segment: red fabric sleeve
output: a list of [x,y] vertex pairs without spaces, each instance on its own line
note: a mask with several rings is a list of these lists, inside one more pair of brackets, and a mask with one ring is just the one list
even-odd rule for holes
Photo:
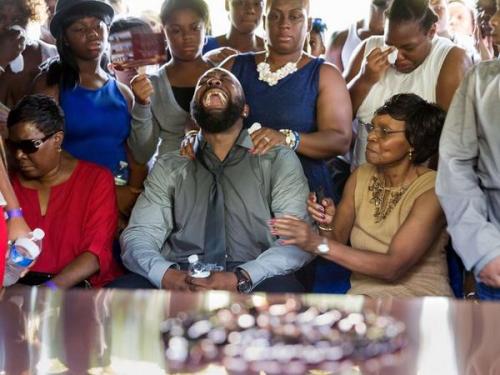
[[0,288],[2,287],[3,283],[5,267],[5,259],[7,248],[7,238],[8,240],[7,231],[7,227],[6,222],[4,218],[4,213],[3,208],[0,207]]
[[113,257],[113,242],[117,228],[118,216],[118,211],[114,181],[112,174],[109,171],[99,168],[92,188],[92,192],[86,208],[86,216],[82,230],[83,236],[82,251],[89,251],[99,259],[100,269],[99,273],[89,279],[93,286],[101,286],[107,284],[123,272],[122,268],[117,264]]

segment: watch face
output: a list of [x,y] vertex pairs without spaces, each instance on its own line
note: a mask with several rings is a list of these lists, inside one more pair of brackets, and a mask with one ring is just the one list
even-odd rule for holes
[[237,278],[237,290],[241,293],[247,293],[251,291],[252,287],[252,283],[239,268],[235,271]]
[[240,280],[237,287],[238,291],[242,293],[248,293],[251,289],[251,282],[247,280]]
[[328,245],[323,243],[321,244],[317,247],[317,251],[322,254],[325,254],[329,252],[329,250],[330,250]]

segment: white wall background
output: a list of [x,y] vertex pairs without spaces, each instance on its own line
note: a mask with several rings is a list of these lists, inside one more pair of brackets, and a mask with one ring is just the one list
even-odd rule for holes
[[[370,0],[311,0],[311,17],[323,17],[329,28],[328,33],[338,30],[342,30],[355,21],[361,18],[364,18],[368,11]],[[227,15],[224,9],[224,0],[206,0],[210,8],[214,35],[218,35],[224,33],[228,27],[228,22]],[[148,9],[154,10],[159,13],[163,0],[124,0],[128,4],[131,15],[137,15],[142,11]]]

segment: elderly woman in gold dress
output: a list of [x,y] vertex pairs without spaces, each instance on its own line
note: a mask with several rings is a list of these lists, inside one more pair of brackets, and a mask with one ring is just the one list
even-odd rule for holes
[[348,180],[341,202],[335,208],[331,199],[323,199],[319,202],[311,194],[308,204],[310,214],[319,225],[319,234],[306,223],[292,217],[273,220],[270,225],[273,234],[281,237],[284,243],[298,245],[306,251],[317,254],[352,270],[350,293],[377,297],[382,296],[408,297],[430,295],[452,296],[448,280],[445,246],[448,240],[445,218],[434,190],[436,172],[426,167],[425,162],[437,152],[440,134],[445,116],[444,111],[413,94],[400,94],[393,97],[377,110],[371,122],[364,125],[368,131],[367,163],[359,167]]

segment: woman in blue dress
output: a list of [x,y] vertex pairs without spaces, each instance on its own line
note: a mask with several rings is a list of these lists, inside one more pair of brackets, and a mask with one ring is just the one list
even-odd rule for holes
[[[265,28],[267,35],[266,51],[259,53],[248,53],[230,57],[222,66],[233,72],[242,84],[250,110],[250,114],[244,124],[249,127],[256,122],[261,124],[262,128],[252,133],[255,154],[263,154],[275,145],[285,145],[297,151],[312,192],[331,197],[333,193],[328,171],[324,160],[347,153],[351,140],[351,124],[352,116],[351,103],[345,82],[338,70],[332,65],[319,58],[315,58],[302,51],[311,23],[309,16],[309,2],[305,0],[275,0],[266,2],[265,15]],[[320,261],[316,265],[313,290],[317,292],[330,292],[343,293],[349,288],[348,271],[332,263]]]
[[142,189],[142,183],[146,174],[146,169],[135,162],[128,150],[126,141],[130,132],[130,109],[133,101],[131,92],[127,87],[110,76],[106,70],[107,61],[106,52],[109,27],[114,15],[113,9],[105,2],[97,0],[58,0],[56,11],[50,25],[51,32],[55,38],[60,59],[52,61],[35,81],[34,91],[52,96],[58,101],[64,111],[66,127],[63,148],[75,157],[105,167],[115,175],[116,190],[120,212],[126,217]]

